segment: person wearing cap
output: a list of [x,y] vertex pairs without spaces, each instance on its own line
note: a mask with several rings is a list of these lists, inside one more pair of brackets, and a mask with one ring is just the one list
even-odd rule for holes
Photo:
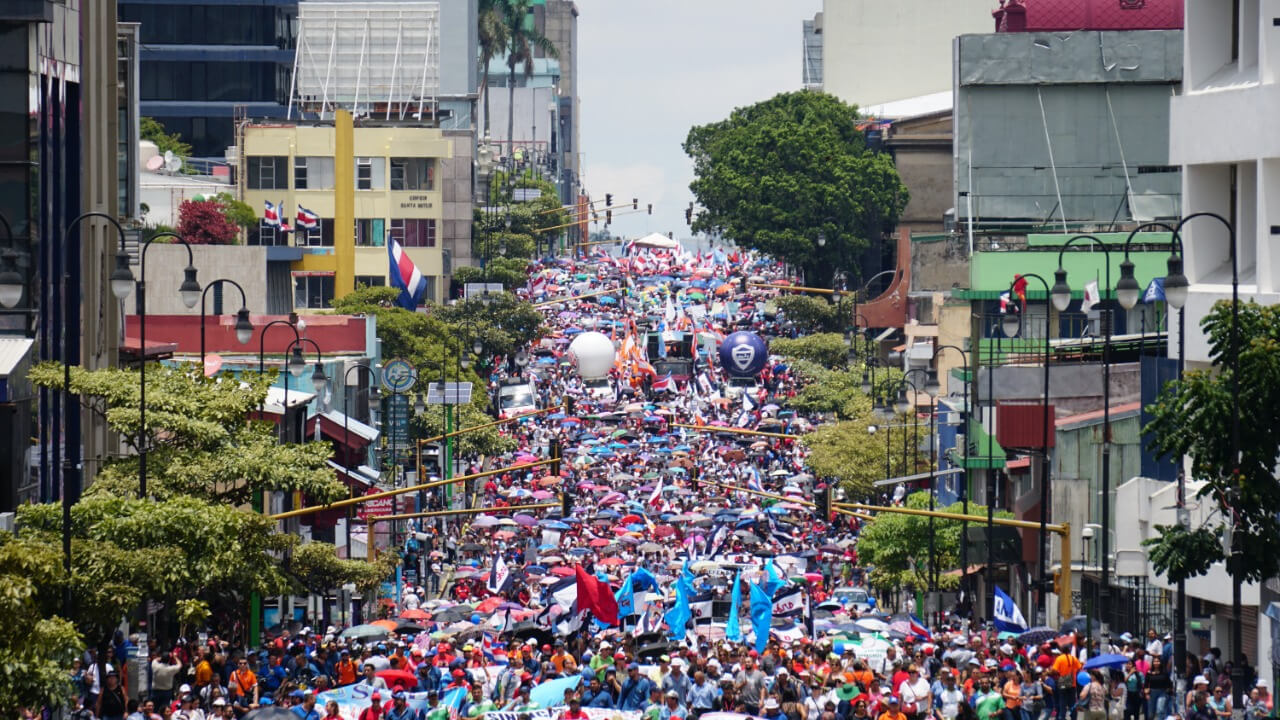
[[688,693],[691,683],[690,676],[684,672],[685,663],[682,658],[676,657],[671,662],[671,669],[660,684],[664,692],[673,690],[677,692],[678,696],[682,703],[687,702]]
[[688,714],[687,709],[678,693],[674,690],[670,690],[663,694],[664,702],[659,711],[658,720],[673,720],[673,718],[685,718]]
[[647,677],[640,675],[638,663],[632,662],[627,667],[627,678],[621,681],[618,693],[617,707],[621,710],[643,710],[649,697],[651,690],[660,690],[660,688],[655,688],[651,680]]
[[594,708],[611,709],[615,707],[614,699],[608,689],[606,689],[600,679],[593,674],[586,689],[581,692],[580,699],[582,706],[590,708]]
[[1193,705],[1196,693],[1204,693],[1207,703],[1209,682],[1208,678],[1202,674],[1196,676],[1191,680],[1190,687],[1185,696],[1183,707],[1184,712],[1189,713]]
[[889,695],[885,697],[886,710],[878,716],[878,720],[907,720],[907,716],[901,711],[901,701],[899,697],[895,695]]
[[526,683],[521,685],[518,691],[517,696],[504,710],[512,712],[530,712],[534,710],[540,709],[538,703],[532,701],[529,696],[530,690],[530,685]]
[[1271,714],[1272,707],[1267,680],[1260,677],[1243,702],[1244,716],[1247,720],[1256,720],[1267,717]]
[[378,690],[374,690],[370,696],[370,702],[369,706],[362,710],[358,717],[358,720],[381,720],[385,715],[385,711],[382,693]]
[[655,685],[651,687],[646,703],[641,715],[641,720],[658,720],[664,705],[664,698],[661,689]]
[[769,696],[762,702],[762,717],[766,720],[786,720],[787,716],[782,710],[781,705],[776,697]]
[[291,696],[296,698],[301,702],[289,709],[301,720],[321,720],[320,714],[316,707],[314,691],[306,690],[294,690]]
[[588,716],[586,712],[582,710],[582,699],[576,694],[571,694],[567,699],[567,709],[560,714],[559,720],[587,720]]
[[211,704],[212,711],[210,717],[214,720],[229,720],[234,717],[234,707],[223,697],[216,697]]
[[418,712],[408,705],[407,700],[407,695],[404,690],[398,689],[392,693],[392,707],[386,710],[386,720],[417,720],[419,716]]

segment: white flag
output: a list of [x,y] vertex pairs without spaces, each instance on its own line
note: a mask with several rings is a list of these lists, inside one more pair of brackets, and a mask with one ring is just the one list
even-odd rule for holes
[[495,553],[494,557],[494,561],[489,574],[486,585],[487,589],[492,593],[497,594],[503,591],[511,578],[510,572],[504,558],[499,554]]
[[1085,285],[1083,299],[1081,305],[1081,311],[1087,313],[1095,305],[1100,301],[1098,281],[1094,280]]

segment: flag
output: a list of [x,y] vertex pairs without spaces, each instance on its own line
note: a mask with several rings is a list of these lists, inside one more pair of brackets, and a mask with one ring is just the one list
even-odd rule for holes
[[741,569],[735,574],[735,579],[732,588],[730,612],[726,627],[726,639],[735,642],[740,642],[742,638],[739,619],[740,609]]
[[1143,295],[1142,299],[1142,303],[1165,302],[1165,295],[1163,285],[1164,277],[1154,277],[1150,282]]
[[1097,280],[1092,280],[1084,286],[1083,299],[1081,305],[1081,311],[1087,313],[1092,307],[1100,302],[1099,286]]
[[709,549],[707,555],[708,559],[716,557],[730,536],[730,529],[728,525],[722,523],[712,533],[710,542],[708,544]]
[[1000,293],[999,300],[999,305],[1000,313],[1003,314],[1010,312],[1010,308],[1011,300],[1009,292]]
[[805,590],[797,586],[790,588],[782,588],[772,601],[772,612],[774,616],[786,616],[797,615],[807,610],[807,594]]
[[633,636],[638,637],[642,635],[657,632],[661,630],[662,615],[659,608],[649,604],[645,609],[632,632]]
[[316,213],[305,208],[299,205],[297,210],[296,221],[297,227],[304,229],[311,229],[319,226],[319,217]]
[[695,623],[699,620],[712,620],[712,615],[713,593],[708,591],[694,596],[690,599],[689,604],[693,619]]
[[634,593],[638,591],[657,590],[656,578],[650,572],[643,568],[636,568],[624,581],[615,595],[615,600],[618,607],[618,614],[620,618],[636,614]]
[[577,602],[579,611],[590,611],[598,622],[608,625],[618,625],[618,606],[613,594],[607,584],[588,574],[583,569],[581,565],[576,565],[575,572],[577,591]]
[[398,242],[393,238],[388,238],[387,246],[390,267],[388,273],[392,286],[400,288],[401,292],[397,300],[398,305],[408,310],[414,310],[422,301],[426,291],[427,281],[418,270],[412,260],[403,250]]
[[547,593],[549,600],[546,606],[558,605],[565,610],[572,610],[578,599],[578,589],[575,577],[567,577],[550,586]]
[[[651,390],[664,392],[670,390],[673,378],[670,372],[666,376],[654,381],[651,385]],[[660,347],[664,346],[661,342]]]
[[264,201],[265,205],[264,214],[263,218],[265,223],[270,226],[276,227],[280,225],[280,219],[277,207],[268,201]]
[[500,553],[495,553],[492,566],[488,576],[486,586],[489,591],[494,594],[500,594],[505,590],[511,579],[511,574],[505,561],[502,557]]
[[757,653],[763,653],[767,646],[772,619],[772,601],[770,595],[763,582],[750,585],[751,600],[750,613],[755,639],[755,649]]
[[1014,282],[1012,288],[1014,293],[1018,296],[1021,306],[1025,306],[1026,302],[1026,291],[1028,283],[1027,279],[1022,274],[1015,274]]
[[1027,630],[1027,623],[1022,613],[1011,598],[1000,587],[994,586],[995,596],[993,606],[993,612],[994,622],[998,631],[1003,632],[1023,632]]
[[686,559],[680,576],[677,580],[675,588],[675,602],[672,608],[666,613],[664,618],[669,628],[669,636],[678,641],[683,641],[686,635],[686,625],[692,617],[692,611],[690,607],[690,597],[693,593],[693,581],[694,577],[690,571],[688,560]]
[[655,484],[655,487],[647,501],[650,506],[657,507],[662,505],[662,494],[664,484],[662,478],[659,478]]

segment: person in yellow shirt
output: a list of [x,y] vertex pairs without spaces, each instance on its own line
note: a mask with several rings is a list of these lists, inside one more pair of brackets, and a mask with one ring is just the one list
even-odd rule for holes
[[211,651],[205,650],[195,668],[194,675],[196,690],[198,691],[211,683],[213,678],[212,655]]

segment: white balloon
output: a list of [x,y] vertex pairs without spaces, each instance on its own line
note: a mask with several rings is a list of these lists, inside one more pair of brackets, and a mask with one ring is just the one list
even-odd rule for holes
[[612,369],[616,355],[614,344],[607,336],[598,332],[585,332],[578,335],[570,344],[567,351],[571,359],[576,366],[581,377],[587,379],[603,377]]

